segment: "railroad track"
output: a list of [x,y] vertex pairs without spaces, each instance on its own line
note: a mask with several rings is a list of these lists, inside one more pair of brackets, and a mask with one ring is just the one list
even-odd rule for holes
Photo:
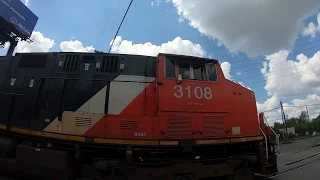
[[320,158],[317,158],[317,159],[310,162],[306,163],[302,165],[297,166],[293,168],[287,170],[268,177],[265,178],[267,179],[271,179],[281,176],[285,175],[292,172],[296,171],[305,167],[309,166],[318,162],[320,162]]
[[310,150],[312,149],[320,146],[320,142],[319,144],[311,145],[304,148],[299,149],[295,151],[288,153],[283,153],[285,154],[281,155],[282,154],[278,155],[278,158],[280,158],[295,154]]
[[[310,155],[299,159],[288,162],[278,165],[278,169],[279,168],[287,166],[291,166],[298,163],[308,160],[312,158],[316,158],[312,160],[296,166],[291,167],[287,169],[272,175],[265,178],[266,180],[269,179],[274,179],[274,178],[282,176],[296,171],[311,165],[316,163],[320,162],[320,152],[316,152],[316,153]],[[305,150],[300,150],[296,152],[292,153],[291,153],[285,156],[296,154],[296,153],[306,151],[316,147],[318,146],[315,146],[311,148],[305,148]],[[284,157],[283,155],[282,157]]]

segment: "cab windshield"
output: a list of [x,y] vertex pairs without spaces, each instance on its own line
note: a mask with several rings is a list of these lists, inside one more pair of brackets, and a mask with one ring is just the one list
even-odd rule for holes
[[166,58],[165,63],[165,77],[168,78],[176,78],[178,74],[181,74],[182,78],[185,79],[195,80],[208,81],[213,81],[213,82],[217,81],[216,64],[213,62],[207,62],[209,63],[201,62],[190,62],[182,61]]

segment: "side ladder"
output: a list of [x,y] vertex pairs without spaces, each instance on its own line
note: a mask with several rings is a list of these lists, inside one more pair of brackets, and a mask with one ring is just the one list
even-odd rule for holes
[[[280,146],[279,139],[279,135],[275,133],[275,132],[269,125],[265,118],[263,113],[261,113],[260,115],[259,113],[260,127],[260,131],[264,137],[264,143],[263,143],[265,158],[265,166],[266,174],[268,175],[273,174],[278,172],[277,161],[277,156],[280,152]],[[274,134],[276,138],[276,142],[271,142],[270,137],[270,136],[272,133]],[[278,147],[276,149],[275,145],[276,146]],[[266,127],[265,125],[264,123],[266,123]]]

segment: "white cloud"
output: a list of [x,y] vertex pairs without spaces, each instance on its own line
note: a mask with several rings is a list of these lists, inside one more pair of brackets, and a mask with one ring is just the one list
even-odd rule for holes
[[221,63],[221,68],[224,74],[225,78],[231,80],[232,79],[232,75],[230,74],[231,68],[231,64],[228,62],[225,62]]
[[[270,97],[264,103],[257,103],[258,110],[263,111],[268,109],[272,109],[279,106],[280,99],[286,99],[298,96],[305,96],[305,99],[294,99],[289,103],[282,104],[285,106],[298,106],[312,104],[320,104],[320,55],[320,51],[316,52],[313,56],[309,57],[303,54],[298,54],[294,60],[288,59],[290,51],[285,50],[265,56],[267,61],[263,62],[263,67],[261,71],[266,80],[266,84],[265,89]],[[285,107],[284,109],[286,114],[290,117],[296,117],[300,115],[301,111],[305,111],[306,107]],[[309,115],[311,119],[319,115],[320,111],[320,106],[308,106]],[[277,120],[281,119],[280,109],[266,113],[266,117],[270,119]],[[270,121],[272,125],[275,121]]]
[[25,5],[28,6],[29,4],[29,0],[25,0]]
[[89,46],[85,47],[83,45],[79,40],[75,40],[73,36],[72,40],[68,41],[64,41],[60,43],[60,47],[63,52],[93,52],[95,50],[93,46]]
[[296,99],[292,100],[292,104],[296,106],[303,106],[301,107],[284,107],[284,109],[285,113],[289,115],[289,119],[291,117],[298,117],[301,113],[301,111],[305,111],[308,110],[308,113],[310,117],[310,119],[312,119],[318,116],[320,112],[320,105],[310,106],[307,107],[307,109],[304,105],[320,104],[320,96],[316,94],[308,94],[305,99]]
[[178,14],[182,16],[189,21],[189,25],[195,28],[200,32],[213,38],[224,44],[232,52],[243,52],[251,56],[263,54],[270,52],[275,52],[281,49],[293,46],[295,40],[303,29],[303,20],[310,16],[314,15],[320,6],[320,0],[309,0],[308,3],[300,0],[250,0],[237,1],[231,0],[218,1],[210,0],[172,0],[173,5],[176,7]]
[[[221,68],[226,79],[230,80],[250,90],[251,90],[251,88],[245,85],[243,82],[234,80],[231,74],[230,75],[231,69],[231,64],[228,62],[225,62],[221,63]],[[238,71],[237,75],[239,73]]]
[[236,74],[239,76],[242,74],[241,70],[240,72],[239,70]]
[[[310,119],[311,120],[316,117],[320,114],[320,105],[314,105],[315,104],[319,104],[320,102],[320,96],[316,94],[309,94],[303,99],[294,99],[289,103],[283,103],[284,109],[283,107],[286,118],[288,114],[288,118],[299,117],[299,116],[303,110],[304,111],[308,110],[308,114]],[[269,124],[272,125],[276,122],[282,122],[282,117],[280,107],[280,101],[278,97],[274,96],[272,96],[263,103],[261,103],[263,104],[257,103],[257,107],[259,112],[262,112],[266,110],[274,109],[274,110],[266,112],[265,111],[265,116],[268,121]],[[307,107],[307,109],[305,105],[312,105]]]
[[[169,41],[158,46],[153,44],[149,42],[147,42],[143,44],[135,44],[134,45],[132,41],[124,40],[120,37],[122,36],[117,36],[116,38],[113,46],[111,52],[126,54],[135,54],[144,55],[155,56],[159,53],[168,53],[175,54],[188,55],[202,57],[206,56],[206,52],[205,51],[201,46],[200,44],[195,44],[192,42],[188,40],[183,40],[182,38],[178,37],[177,37],[171,41]],[[112,42],[111,40],[110,45]]]
[[312,22],[309,23],[307,27],[306,26],[302,33],[303,36],[311,36],[309,37],[314,38],[319,31],[320,33],[320,12],[317,16],[317,21],[318,25],[317,26]]
[[280,101],[278,97],[274,96],[273,96],[269,98],[265,101],[265,102],[261,104],[259,103],[257,103],[257,108],[259,112],[266,111],[264,110],[269,110],[274,108],[279,107],[279,103]]
[[241,81],[237,82],[237,83],[246,88],[250,90],[253,90],[251,88],[247,86]]
[[151,2],[151,6],[157,5],[158,7],[161,3],[161,0],[156,0]]
[[36,31],[35,30],[32,34],[33,43],[29,43],[25,41],[20,41],[17,46],[16,48],[16,52],[22,53],[35,52],[48,52],[55,44],[54,40],[46,37],[40,32]]
[[309,58],[305,54],[300,54],[296,56],[296,60],[288,60],[289,51],[285,50],[266,56],[267,62],[264,62],[264,67],[261,71],[266,79],[266,84],[265,89],[268,93],[269,96],[273,95],[284,98],[293,96],[311,94],[320,92],[320,51],[316,52],[313,56]]

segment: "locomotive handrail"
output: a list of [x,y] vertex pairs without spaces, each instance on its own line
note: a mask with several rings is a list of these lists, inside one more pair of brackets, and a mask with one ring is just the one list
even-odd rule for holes
[[268,156],[268,144],[267,140],[268,142],[267,137],[266,135],[261,128],[260,126],[259,128],[263,135],[265,139],[266,153],[266,159],[267,161],[269,157]]
[[271,130],[273,133],[274,134],[275,134],[277,145],[277,152],[275,153],[279,153],[280,151],[280,139],[278,134],[274,131],[272,127],[270,127],[266,119],[265,118],[264,116],[264,121],[266,122],[268,126]]
[[[8,95],[19,96],[25,96],[29,94],[33,88],[35,88],[39,82],[43,80],[44,79],[54,79],[71,80],[84,80],[101,81],[109,81],[105,79],[91,79],[75,78],[69,78],[53,77],[43,77],[45,78],[41,78],[37,81],[36,82],[33,87],[31,87],[27,93],[22,94],[16,93],[0,92],[0,94]],[[113,80],[111,81],[110,79],[110,82],[128,82],[145,83],[157,83],[153,81],[125,81]]]

